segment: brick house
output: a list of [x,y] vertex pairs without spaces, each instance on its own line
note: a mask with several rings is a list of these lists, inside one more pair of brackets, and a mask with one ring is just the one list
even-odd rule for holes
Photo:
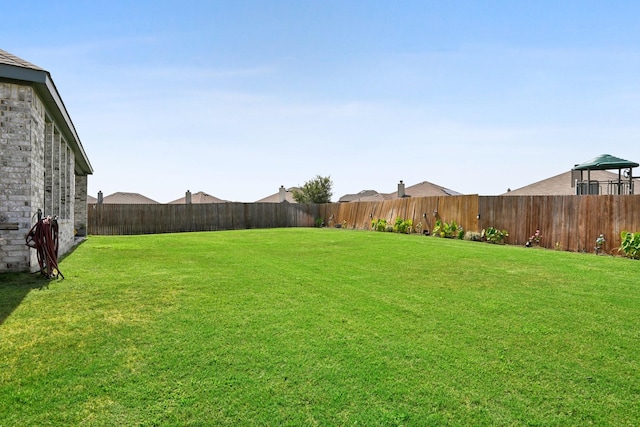
[[86,232],[87,212],[87,179],[93,170],[60,95],[57,90],[49,72],[0,49],[0,272],[13,271],[37,271],[39,267],[35,251],[25,245],[25,237],[36,220],[38,209],[45,215],[57,216],[59,227],[59,257],[72,249],[77,234],[82,235]]

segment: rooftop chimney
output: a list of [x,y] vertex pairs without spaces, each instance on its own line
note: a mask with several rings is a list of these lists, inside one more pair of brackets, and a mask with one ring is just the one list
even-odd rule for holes
[[185,194],[185,203],[188,204],[192,204],[192,195],[190,191],[191,190],[187,190]]
[[281,203],[286,201],[286,196],[287,190],[285,189],[283,185],[281,185],[281,186],[279,189],[279,202]]
[[405,186],[402,180],[401,179],[398,185],[398,198],[403,198],[406,196],[405,193]]

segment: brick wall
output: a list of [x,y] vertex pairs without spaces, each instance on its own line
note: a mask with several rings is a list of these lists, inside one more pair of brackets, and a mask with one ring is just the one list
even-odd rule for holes
[[74,217],[74,227],[78,236],[86,236],[88,208],[87,203],[88,177],[86,176],[75,176]]
[[70,250],[74,242],[74,223],[76,179],[74,173],[74,154],[47,113],[45,107],[33,89],[29,86],[0,82],[0,189],[0,271],[37,271],[39,268],[35,251],[25,246],[25,236],[35,222],[38,208],[46,215],[59,215],[60,255]]

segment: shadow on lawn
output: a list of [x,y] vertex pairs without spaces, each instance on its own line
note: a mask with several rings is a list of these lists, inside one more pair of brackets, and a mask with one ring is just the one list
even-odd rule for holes
[[39,274],[21,273],[0,273],[0,325],[2,325],[15,309],[20,305],[22,301],[31,290],[38,289],[42,289],[48,287],[50,280]]

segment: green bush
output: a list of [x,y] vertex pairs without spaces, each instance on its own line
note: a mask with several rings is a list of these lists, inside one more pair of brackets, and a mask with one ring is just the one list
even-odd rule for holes
[[450,223],[442,222],[441,220],[437,220],[434,227],[433,232],[434,237],[457,238],[461,240],[464,238],[464,232],[463,227],[459,226],[454,220]]
[[640,259],[640,233],[638,232],[633,233],[626,231],[621,231],[621,245],[619,249],[620,252],[624,252],[625,256],[634,259]]
[[375,219],[371,221],[372,230],[382,232],[386,231],[387,226],[387,222],[386,219]]
[[394,232],[408,234],[411,232],[412,224],[413,224],[411,219],[404,220],[398,216],[394,224],[389,223],[386,219],[373,219],[371,222],[371,226],[374,231],[387,232]]
[[505,230],[500,230],[493,227],[490,227],[485,230],[484,228],[482,232],[482,236],[486,239],[487,242],[497,244],[503,243],[506,237],[508,237],[508,232]]
[[412,220],[410,219],[405,220],[400,217],[399,216],[396,220],[395,224],[393,227],[393,231],[400,233],[407,234],[411,233],[411,228],[413,224]]

